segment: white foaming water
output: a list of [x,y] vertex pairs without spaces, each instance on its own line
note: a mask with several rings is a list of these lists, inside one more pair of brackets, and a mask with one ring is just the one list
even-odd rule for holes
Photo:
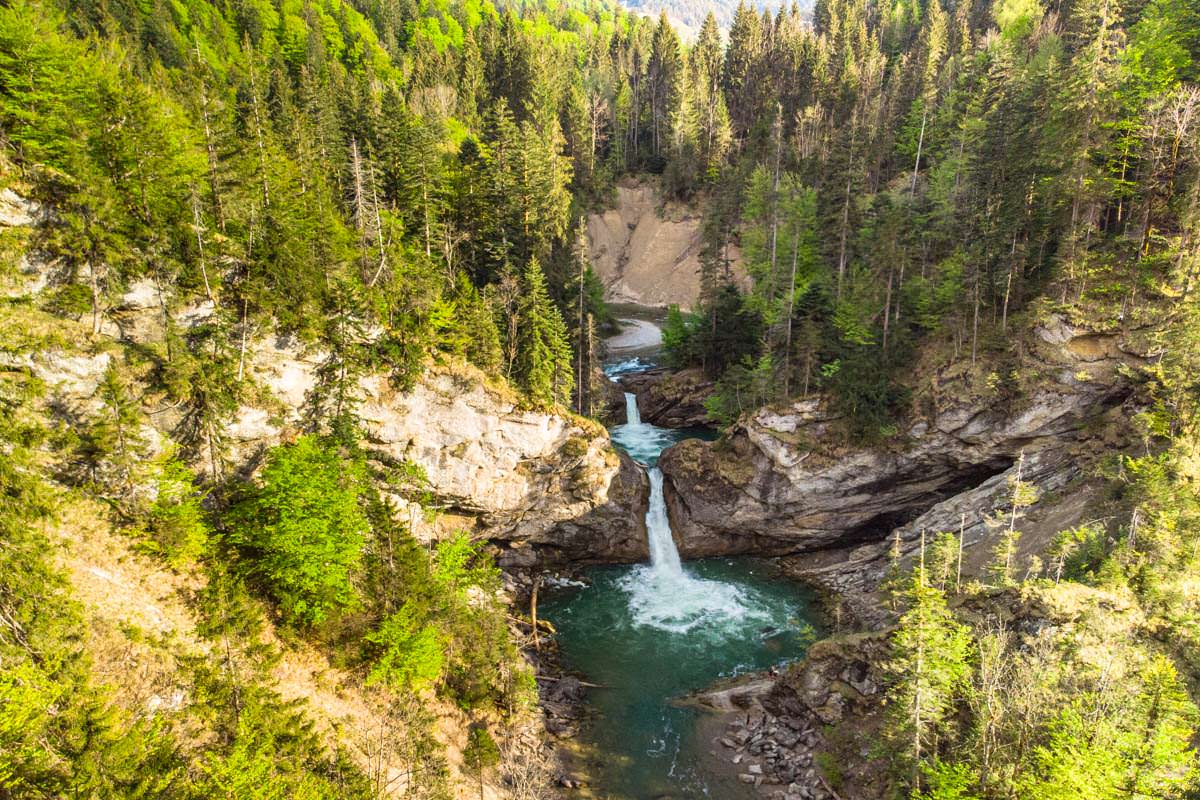
[[[771,615],[762,605],[744,596],[743,591],[734,585],[692,577],[683,567],[669,524],[663,490],[663,474],[655,465],[648,469],[650,492],[646,523],[651,563],[632,570],[620,583],[629,596],[629,604],[634,624],[680,633],[705,625],[718,637],[727,630],[737,630],[747,619],[768,619]],[[653,462],[667,441],[662,440],[660,428],[641,423],[635,395],[626,392],[628,421],[622,432],[623,443],[635,458],[643,463]]]
[[637,462],[645,467],[654,466],[661,451],[678,439],[673,431],[641,422],[636,395],[625,392],[627,424],[615,426],[610,430],[611,438],[618,444]]
[[739,631],[748,619],[770,620],[770,610],[735,585],[693,577],[682,564],[668,521],[663,492],[663,476],[658,467],[648,469],[651,490],[646,520],[651,562],[631,570],[620,583],[627,593],[634,625],[652,627],[676,633],[686,633],[703,625],[713,638],[720,638],[727,632]]
[[611,382],[616,382],[619,377],[625,374],[644,371],[652,365],[648,362],[644,362],[641,358],[635,356],[629,359],[624,360],[608,365],[604,367],[604,372]]

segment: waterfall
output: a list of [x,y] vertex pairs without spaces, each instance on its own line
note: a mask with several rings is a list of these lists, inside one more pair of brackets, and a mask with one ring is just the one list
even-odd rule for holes
[[640,413],[638,407],[636,394],[625,391],[624,395],[626,403],[627,421],[627,425],[632,426],[636,426],[641,425]]
[[663,474],[657,466],[648,470],[650,489],[649,505],[645,520],[652,567],[656,573],[664,575],[682,575],[682,569],[680,557],[674,541],[668,519],[663,490]]
[[702,625],[718,632],[743,623],[758,612],[747,607],[740,588],[734,584],[696,577],[683,568],[669,523],[663,489],[664,476],[656,464],[661,451],[675,440],[669,431],[641,421],[636,394],[626,392],[627,424],[613,428],[613,439],[646,471],[650,486],[648,509],[645,516],[650,562],[631,571],[621,580],[621,585],[628,593],[631,616],[634,623],[680,634]]
[[[646,466],[654,461],[639,462],[650,480],[650,504],[646,514],[646,533],[649,538],[650,552],[650,565],[659,576],[683,576],[683,565],[679,563],[679,552],[671,535],[671,524],[667,517],[667,504],[662,495],[662,469]],[[655,460],[661,447],[654,435],[654,425],[642,425],[642,416],[637,409],[637,395],[633,392],[625,392],[625,432],[633,441],[649,438]],[[636,455],[647,456],[635,447]]]

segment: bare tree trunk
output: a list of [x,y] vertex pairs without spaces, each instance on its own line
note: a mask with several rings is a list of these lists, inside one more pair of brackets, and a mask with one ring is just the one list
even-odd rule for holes
[[88,260],[90,287],[92,299],[92,334],[93,338],[98,337],[101,330],[101,301],[99,283],[99,279],[96,266],[96,260],[94,257]]
[[1001,322],[1002,332],[1006,332],[1007,328],[1007,316],[1010,299],[1014,273],[1016,268],[1015,257],[1017,235],[1014,231],[1012,244],[1010,252],[1010,261],[1006,284]]
[[917,183],[919,166],[921,158],[923,145],[923,138],[925,130],[927,114],[927,106],[923,110],[922,120],[918,143],[918,147],[914,164],[910,190],[910,197],[915,197],[915,191]]
[[266,150],[260,108],[260,100],[256,82],[256,70],[251,66],[249,73],[251,88],[251,95],[253,115],[255,126],[255,135],[261,173],[264,207],[264,211],[270,207],[270,187],[267,166]]
[[[377,188],[372,180],[372,202],[377,246],[379,250],[379,263],[375,273],[367,285],[370,289],[382,275],[387,265],[386,249],[383,234]],[[451,257],[447,252],[447,263],[451,265]]]
[[209,188],[212,196],[213,208],[218,227],[224,233],[226,228],[223,206],[220,195],[218,168],[219,161],[217,155],[211,127],[209,112],[209,101],[206,81],[200,80],[201,98],[201,107],[205,139],[205,146],[207,159]]
[[974,305],[972,329],[971,362],[975,365],[977,356],[977,345],[979,314],[979,304],[980,300],[979,293],[979,278],[978,273],[975,275],[974,290]]
[[576,355],[577,359],[577,372],[578,376],[576,384],[577,398],[577,413],[583,415],[584,385],[584,315],[584,289],[585,267],[584,258],[579,257],[580,262],[578,278],[579,282],[578,305],[578,327],[579,349]]
[[784,354],[784,393],[785,397],[790,395],[790,386],[791,370],[790,365],[795,297],[799,239],[800,233],[798,226],[794,237],[788,308]]
[[836,291],[836,299],[840,301],[842,295],[846,262],[846,254],[848,230],[851,186],[852,182],[849,174],[846,181],[845,197],[844,201],[839,242],[838,269]]
[[194,186],[191,188],[191,201],[193,213],[194,226],[197,240],[199,260],[206,296],[209,301],[213,301],[213,296],[205,263],[202,221],[200,213],[198,199]]
[[425,253],[428,258],[431,254],[431,225],[429,204],[428,177],[426,174],[426,168],[422,164],[422,188],[423,218]]
[[891,306],[892,292],[894,277],[894,268],[889,266],[888,278],[885,295],[885,306],[883,316],[883,327],[882,348],[885,354],[887,349],[889,330],[889,323],[891,315]]
[[965,513],[960,514],[960,527],[958,541],[958,549],[955,588],[956,595],[960,591],[962,571],[962,562],[964,546],[965,526]]
[[775,123],[773,127],[773,134],[775,141],[775,153],[772,180],[771,213],[770,275],[770,281],[768,293],[768,300],[773,306],[776,283],[777,253],[779,214],[779,195],[782,141],[781,119],[782,113],[777,106]]
[[540,638],[538,632],[538,624],[537,607],[538,595],[541,582],[541,575],[539,574],[534,580],[531,594],[530,607],[531,627],[535,651],[540,651]]
[[847,264],[847,244],[850,206],[854,164],[854,150],[856,142],[857,128],[857,118],[851,118],[851,134],[847,169],[846,186],[844,196],[839,244],[838,269],[836,292],[836,298],[839,302],[842,296],[845,272]]
[[245,357],[247,347],[248,319],[248,300],[243,298],[242,318],[240,335],[239,358],[237,377],[237,382],[241,383],[244,376]]

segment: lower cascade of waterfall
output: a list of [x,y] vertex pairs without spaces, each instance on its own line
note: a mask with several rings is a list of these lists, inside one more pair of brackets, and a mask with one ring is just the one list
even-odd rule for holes
[[[611,427],[612,440],[646,470],[650,486],[646,523],[650,563],[591,568],[585,574],[590,584],[553,590],[543,603],[543,614],[558,628],[557,643],[566,664],[603,688],[589,692],[588,703],[598,714],[581,735],[590,752],[586,776],[597,797],[633,800],[655,797],[748,800],[756,796],[753,789],[709,769],[711,744],[698,735],[696,710],[672,702],[721,678],[770,667],[804,654],[808,597],[798,587],[782,578],[772,563],[750,558],[711,559],[682,563],[671,529],[664,494],[664,475],[656,465],[660,451],[680,440],[703,432],[664,429],[641,421],[636,396],[626,393],[626,424]],[[627,370],[627,362],[614,365],[613,370]]]
[[735,585],[692,576],[683,566],[669,525],[663,491],[663,475],[656,466],[647,470],[651,487],[646,523],[651,561],[649,565],[640,565],[629,572],[620,584],[627,593],[634,623],[683,634],[703,625],[714,627],[718,633],[727,625],[739,626],[751,620],[768,620],[772,614],[769,607],[755,603],[744,595],[744,590]]

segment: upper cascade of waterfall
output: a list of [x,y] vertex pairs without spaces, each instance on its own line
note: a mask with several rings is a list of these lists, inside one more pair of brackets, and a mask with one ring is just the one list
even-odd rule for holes
[[638,426],[642,425],[636,395],[625,391],[624,396],[626,403],[627,426]]
[[638,408],[636,394],[625,392],[627,420],[626,424],[614,426],[610,431],[612,440],[641,465],[648,468],[654,466],[661,452],[679,439],[678,432],[642,422]]

